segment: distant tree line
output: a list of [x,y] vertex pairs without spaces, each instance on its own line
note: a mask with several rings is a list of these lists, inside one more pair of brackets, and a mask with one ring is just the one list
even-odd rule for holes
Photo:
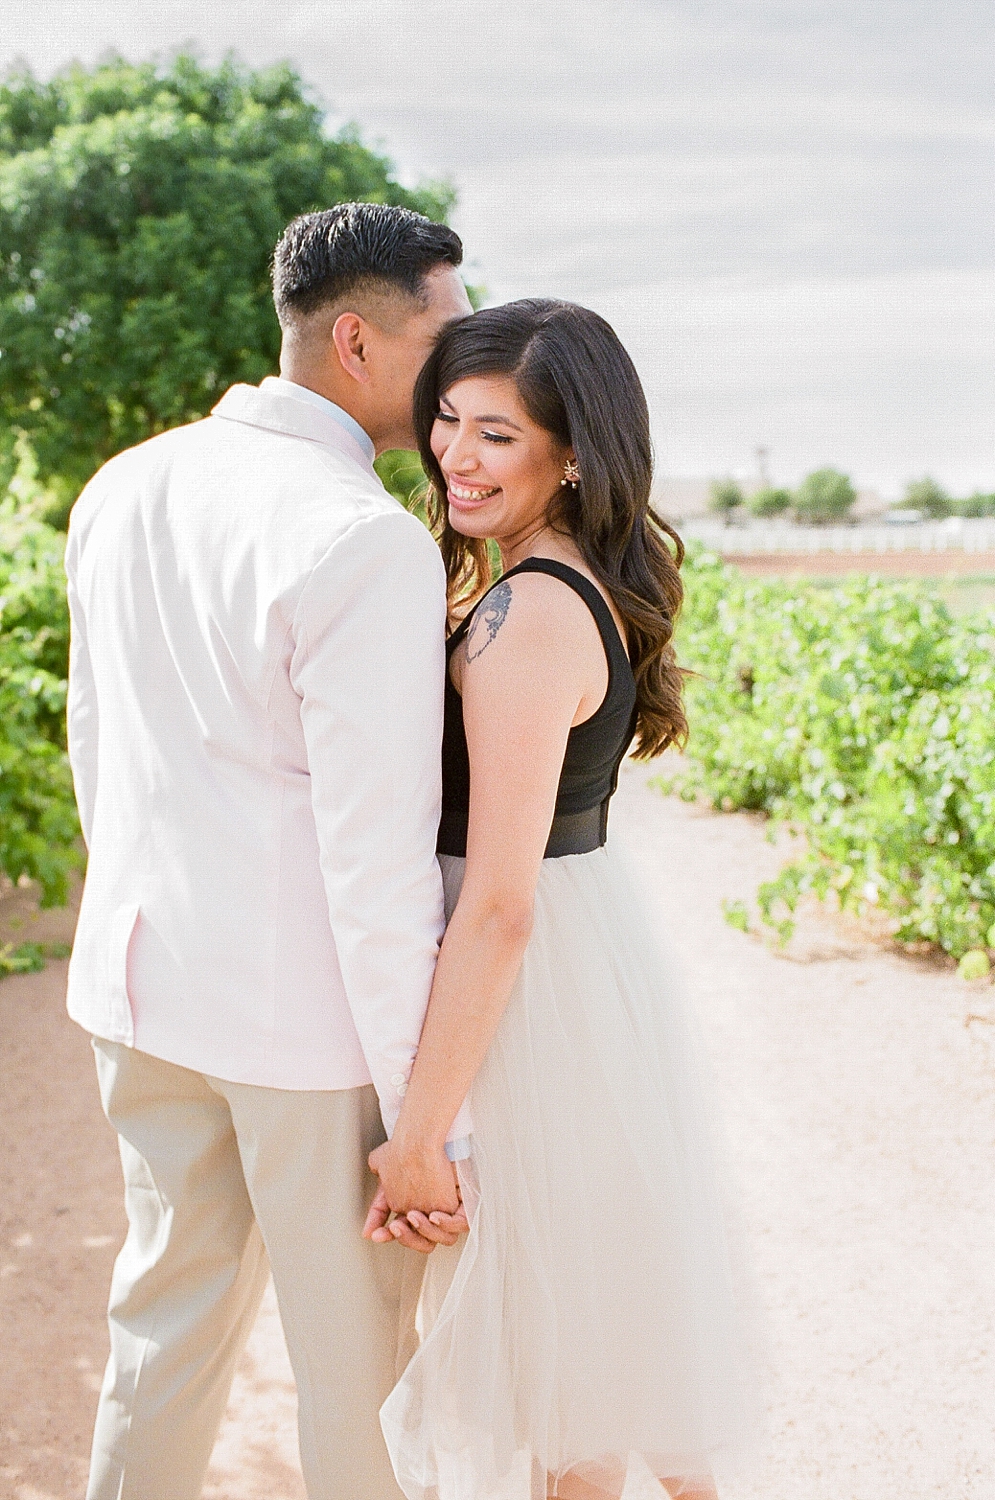
[[969,497],[958,499],[952,497],[931,477],[925,476],[908,484],[899,508],[914,511],[929,519],[941,519],[952,516],[974,519],[995,516],[995,494],[976,492]]
[[[738,515],[747,514],[759,518],[783,516],[804,524],[820,525],[844,522],[851,518],[857,493],[849,477],[831,466],[810,473],[795,490],[767,485],[747,494],[736,480],[729,478],[712,481],[708,508],[728,521]],[[975,518],[995,516],[995,494],[976,493],[965,499],[954,499],[930,476],[908,483],[903,499],[895,509],[918,513],[923,519],[940,519],[952,516]]]
[[769,517],[791,514],[795,520],[812,524],[826,524],[847,519],[858,496],[849,477],[831,466],[811,472],[796,490],[765,486],[747,496],[740,484],[731,478],[712,482],[710,494],[710,509],[728,519],[737,513],[747,512],[757,517]]

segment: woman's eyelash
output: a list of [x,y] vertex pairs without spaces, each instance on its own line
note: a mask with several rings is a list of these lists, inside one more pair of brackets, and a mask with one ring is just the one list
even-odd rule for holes
[[[483,431],[481,435],[490,442],[505,445],[515,441],[509,436]],[[452,425],[457,424],[459,419],[452,413],[440,410],[436,414],[436,420]]]

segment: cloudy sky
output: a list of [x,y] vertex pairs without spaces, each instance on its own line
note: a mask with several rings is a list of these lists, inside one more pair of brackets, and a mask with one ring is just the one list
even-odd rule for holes
[[930,471],[957,493],[995,489],[995,240],[992,150],[995,133],[995,13],[990,0],[531,0],[517,5],[490,0],[176,0],[5,0],[0,63],[23,59],[45,74],[74,57],[90,61],[112,46],[133,59],[191,42],[210,60],[232,47],[254,65],[288,57],[319,92],[334,124],[353,119],[393,157],[404,179],[450,175],[461,193],[457,221],[471,260],[470,279],[485,283],[493,301],[534,294],[564,294],[610,317],[636,359],[650,398],[661,471],[674,476],[753,472],[755,447],[768,446],[775,478],[790,483],[815,466],[832,462],[892,496],[913,476]]

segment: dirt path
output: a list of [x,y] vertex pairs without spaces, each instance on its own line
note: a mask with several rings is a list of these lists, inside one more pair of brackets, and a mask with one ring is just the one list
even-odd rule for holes
[[739,554],[723,553],[724,560],[746,573],[758,576],[791,576],[827,578],[855,573],[902,578],[935,578],[991,576],[995,571],[995,553],[989,551],[972,553],[952,548],[933,552],[909,551],[880,553],[874,552],[839,552]]
[[[750,1479],[728,1489],[726,1500],[992,1500],[995,1452],[990,1400],[995,1384],[995,1193],[991,1184],[995,1130],[995,1025],[964,1020],[970,1012],[995,1016],[993,988],[965,986],[954,974],[881,951],[829,919],[804,920],[786,958],[725,925],[720,900],[749,899],[780,861],[754,818],[712,816],[646,789],[644,773],[630,769],[623,778],[615,815],[697,994],[742,1189],[747,1233],[770,1331],[769,1440]],[[110,1267],[123,1227],[115,1143],[99,1112],[87,1041],[61,1010],[65,964],[55,963],[45,973],[0,982],[0,1320],[0,1497],[4,1500],[76,1500],[82,1494],[90,1427],[106,1346],[103,1313]],[[205,1494],[209,1500],[302,1500],[293,1427],[295,1399],[278,1320],[270,1297],[243,1360]]]
[[882,951],[828,919],[803,921],[786,959],[726,925],[721,915],[721,899],[752,900],[758,881],[774,873],[780,860],[752,816],[717,817],[647,791],[641,773],[629,771],[620,794],[618,825],[632,844],[657,907],[692,981],[713,1060],[743,1197],[749,1243],[767,1312],[771,1358],[769,1442],[752,1480],[729,1489],[727,1500],[987,1500],[995,1494],[995,1255],[995,1071],[994,1026],[964,1020],[972,1012],[992,1014],[992,988],[974,989],[949,972]]

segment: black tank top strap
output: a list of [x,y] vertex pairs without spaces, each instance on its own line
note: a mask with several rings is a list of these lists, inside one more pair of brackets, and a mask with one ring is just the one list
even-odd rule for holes
[[572,589],[584,600],[592,614],[599,629],[611,673],[620,657],[628,664],[628,654],[611,611],[599,589],[580,571],[557,560],[544,557],[529,557],[505,573],[500,581],[505,581],[519,573],[536,572],[555,577]]

